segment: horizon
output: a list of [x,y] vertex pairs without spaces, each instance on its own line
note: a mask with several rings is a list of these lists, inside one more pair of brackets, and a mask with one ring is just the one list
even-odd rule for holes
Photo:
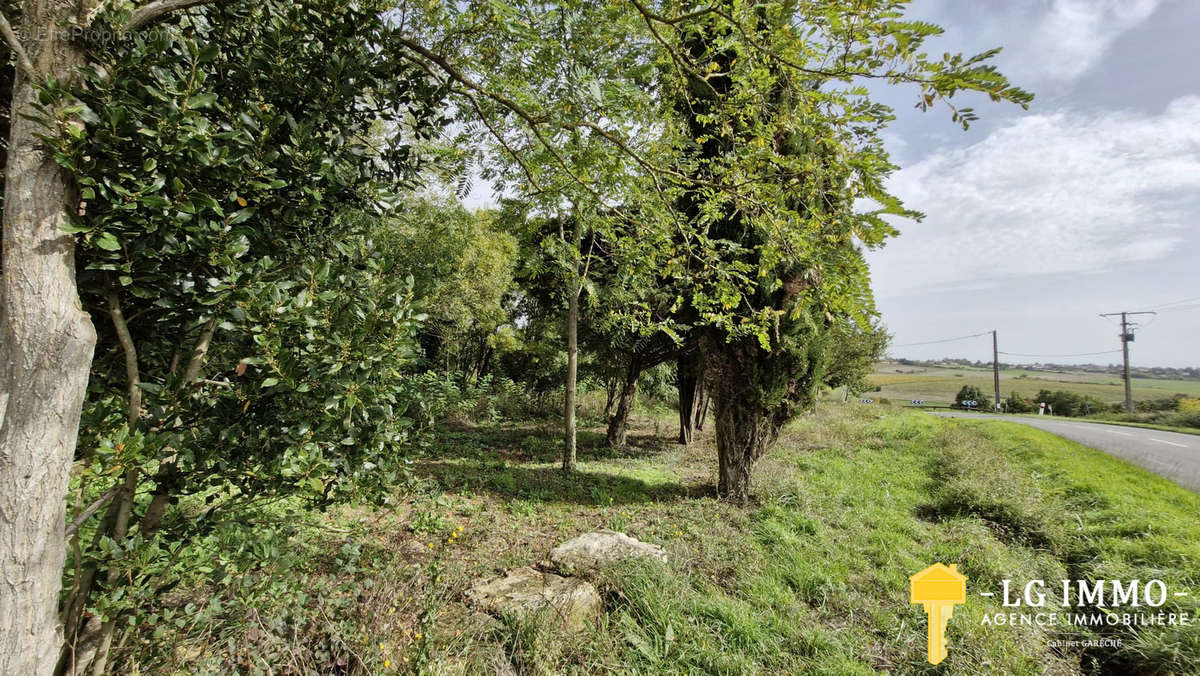
[[[1122,368],[1122,362],[1112,362],[1106,363],[1090,362],[1069,364],[1050,361],[1034,362],[1016,362],[1000,360],[1001,368],[1015,368],[1039,366],[1044,367],[1058,367],[1080,369],[1088,367],[1107,368]],[[988,366],[993,362],[989,360],[972,359],[967,357],[945,357],[929,359],[919,359],[888,354],[877,363],[897,363],[904,361],[927,363],[943,363],[957,361],[968,361]],[[1176,366],[1142,365],[1130,363],[1131,377],[1139,377],[1132,375],[1133,371],[1140,369],[1200,370],[1200,366]]]

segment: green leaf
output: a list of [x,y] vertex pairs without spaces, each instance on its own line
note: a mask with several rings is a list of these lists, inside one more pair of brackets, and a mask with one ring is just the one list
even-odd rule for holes
[[115,251],[120,250],[121,246],[120,241],[112,233],[104,232],[99,234],[99,236],[95,238],[94,243],[96,246],[109,251]]
[[228,224],[235,225],[244,222],[253,216],[256,211],[255,207],[248,207],[250,208],[241,209],[233,213]]
[[279,378],[272,377],[264,380],[261,386],[264,389],[272,387],[279,383]]
[[215,42],[211,42],[201,49],[200,49],[197,55],[197,59],[200,64],[211,62],[219,55],[220,51],[219,45]]
[[61,225],[60,229],[64,232],[72,234],[91,231],[90,227],[81,223],[73,222],[68,222]]
[[194,109],[203,109],[214,105],[218,99],[217,95],[213,93],[204,93],[192,96],[188,100],[188,107]]

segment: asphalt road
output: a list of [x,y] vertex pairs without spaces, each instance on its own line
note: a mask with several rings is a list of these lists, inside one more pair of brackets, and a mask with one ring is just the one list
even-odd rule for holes
[[1055,418],[1038,418],[1015,416],[999,416],[961,412],[930,412],[935,415],[946,417],[981,418],[1029,425],[1119,457],[1200,493],[1200,436],[1143,428]]

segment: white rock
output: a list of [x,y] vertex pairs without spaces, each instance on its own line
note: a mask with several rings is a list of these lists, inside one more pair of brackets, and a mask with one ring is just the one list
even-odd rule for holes
[[668,559],[665,550],[659,546],[642,542],[625,534],[610,530],[603,530],[581,535],[557,546],[549,554],[550,561],[558,571],[564,574],[586,574],[611,564],[635,558],[640,558],[666,563]]
[[524,618],[543,613],[549,613],[569,631],[578,631],[584,629],[603,611],[602,599],[593,585],[585,581],[540,571],[530,567],[523,567],[511,570],[501,576],[477,582],[466,593],[467,601],[476,608],[497,615]]

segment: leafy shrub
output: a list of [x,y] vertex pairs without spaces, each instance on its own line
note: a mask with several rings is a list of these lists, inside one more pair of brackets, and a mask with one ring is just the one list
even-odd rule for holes
[[1010,413],[1026,413],[1034,411],[1036,407],[1036,403],[1013,391],[1005,401],[1005,410]]
[[[974,410],[991,410],[991,400],[979,387],[972,385],[964,385],[958,392],[955,397],[955,406],[959,408]],[[965,401],[973,401],[977,403],[973,406],[967,406],[961,403]]]

